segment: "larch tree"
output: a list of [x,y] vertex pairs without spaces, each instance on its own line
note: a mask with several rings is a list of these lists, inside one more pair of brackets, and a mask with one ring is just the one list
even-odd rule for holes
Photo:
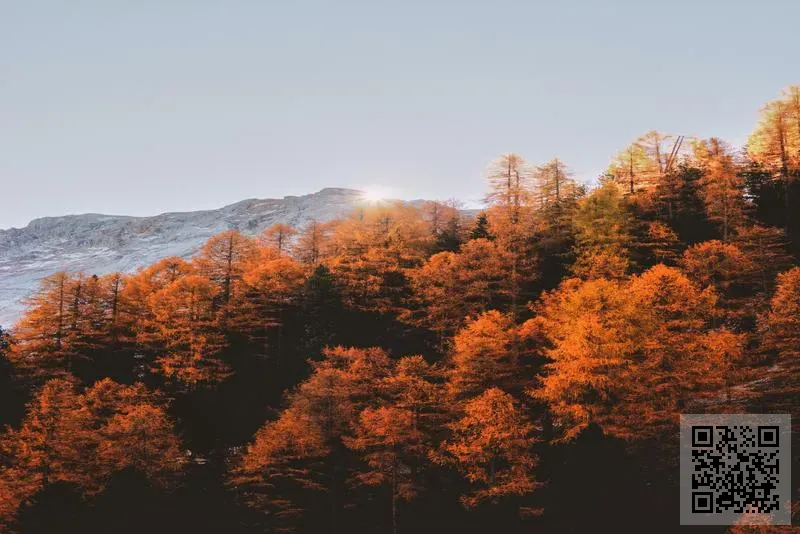
[[445,202],[432,201],[426,202],[422,205],[422,214],[429,228],[429,232],[433,239],[433,252],[452,251],[457,251],[463,240],[462,217],[460,211],[461,204],[456,200],[449,200]]
[[618,432],[623,435],[629,431],[633,437],[649,437],[674,427],[677,415],[691,403],[713,394],[721,387],[723,369],[708,355],[704,341],[706,333],[712,330],[719,311],[716,306],[717,296],[712,288],[701,288],[676,268],[657,265],[631,280],[626,292],[633,314],[627,320],[635,329],[634,341],[636,345],[637,357],[626,380],[629,401],[621,404]]
[[196,273],[195,267],[184,259],[177,257],[168,257],[142,269],[127,278],[119,297],[119,308],[118,312],[120,325],[124,330],[130,332],[137,350],[153,351],[159,348],[158,323],[155,319],[150,300],[152,295],[164,289],[171,284],[184,277]]
[[283,494],[281,488],[273,488],[272,498],[264,493],[279,480],[288,478],[290,484],[297,484],[310,490],[327,492],[329,498],[331,514],[330,523],[332,530],[336,530],[337,510],[340,506],[348,477],[343,464],[343,455],[347,449],[344,440],[351,432],[358,415],[373,397],[374,385],[391,374],[391,362],[385,352],[378,348],[363,349],[337,347],[325,349],[322,360],[312,362],[313,374],[288,395],[286,408],[276,420],[268,423],[258,431],[235,473],[234,482],[242,487],[248,501],[256,506],[272,508],[274,512],[294,516],[303,512],[289,499],[274,496]]
[[715,379],[724,387],[726,400],[730,404],[732,400],[732,388],[736,379],[736,374],[743,362],[747,340],[747,333],[738,333],[724,327],[706,333],[701,339],[700,349],[707,355],[705,366],[709,371],[712,385]]
[[537,167],[533,176],[534,198],[535,196],[534,205],[537,209],[544,209],[547,205],[559,203],[575,196],[577,188],[574,178],[564,162],[555,157],[548,162]]
[[464,244],[459,252],[443,252],[433,255],[422,265],[409,273],[414,294],[419,303],[418,307],[410,309],[408,316],[412,322],[422,325],[438,333],[441,341],[452,334],[468,317],[493,309],[507,310],[511,303],[513,287],[508,276],[509,271],[512,267],[513,259],[508,251],[494,242],[483,239],[473,239]]
[[452,436],[442,444],[443,455],[436,458],[443,463],[453,463],[473,487],[471,492],[462,496],[461,501],[467,507],[473,507],[485,501],[496,502],[503,497],[511,495],[524,495],[533,491],[536,486],[533,474],[535,458],[532,452],[533,438],[533,427],[516,404],[512,396],[497,388],[491,388],[465,404],[462,417],[451,425]]
[[584,282],[574,279],[567,280],[557,289],[544,295],[537,305],[537,315],[533,320],[546,339],[548,346],[544,355],[549,359],[539,384],[528,391],[531,395],[549,405],[564,438],[573,438],[592,421],[601,424],[611,415],[612,400],[619,397],[624,383],[623,378],[628,371],[635,348],[635,334],[629,321],[631,304],[625,296],[624,283],[601,278]]
[[795,263],[789,252],[789,244],[784,230],[774,227],[763,226],[759,224],[753,224],[737,229],[731,241],[751,260],[755,268],[754,278],[759,286],[759,290],[763,293],[769,292],[773,289],[777,274],[788,269]]
[[383,398],[379,406],[364,408],[354,425],[352,435],[345,438],[346,445],[361,455],[366,467],[355,474],[355,480],[361,484],[371,486],[388,486],[390,490],[392,526],[393,533],[398,531],[398,510],[400,501],[409,501],[414,498],[420,489],[421,479],[420,473],[433,446],[433,435],[442,419],[439,387],[435,382],[437,373],[420,355],[400,358],[392,368],[390,375],[383,379],[378,386],[378,395]]
[[782,358],[794,368],[800,355],[800,267],[794,267],[778,276],[777,286],[770,302],[769,311],[760,318],[759,325],[764,345],[767,349],[775,351]]
[[412,413],[413,425],[415,429],[422,430],[425,435],[433,431],[442,415],[441,410],[442,406],[441,397],[442,393],[440,385],[441,371],[438,367],[430,364],[420,355],[414,356],[405,356],[396,361],[390,375],[381,382],[382,391],[392,404],[402,409],[408,410]]
[[648,188],[652,182],[652,175],[653,169],[645,148],[637,141],[618,154],[606,172],[607,176],[616,183],[628,194],[633,194],[638,190]]
[[533,179],[534,200],[536,237],[541,254],[546,261],[549,256],[562,256],[568,253],[570,247],[573,243],[573,230],[572,221],[580,199],[585,195],[585,187],[577,183],[564,162],[556,158],[536,168]]
[[521,369],[519,365],[516,334],[513,321],[509,316],[492,309],[469,321],[454,337],[450,371],[447,374],[447,390],[452,397],[458,399],[472,398],[492,386],[509,387],[514,379],[518,378]]
[[326,262],[341,283],[342,294],[346,302],[351,308],[381,312],[398,312],[408,291],[406,276],[406,271],[420,264],[425,256],[433,239],[419,210],[400,202],[358,210],[336,224],[331,236],[330,255]]
[[290,225],[281,223],[276,223],[264,230],[261,235],[261,238],[266,245],[274,249],[280,257],[290,251],[293,238],[298,233],[297,229]]
[[424,457],[427,451],[419,429],[414,427],[414,415],[410,410],[391,405],[363,409],[355,425],[353,437],[344,439],[347,446],[360,453],[367,467],[355,476],[359,483],[372,486],[388,484],[391,497],[392,532],[396,534],[398,530],[398,503],[402,500],[408,501],[414,497],[416,490],[409,465],[415,458]]
[[[239,496],[247,505],[266,514],[273,530],[295,523],[308,511],[304,506],[309,499],[298,500],[297,495],[306,496],[308,492],[319,492],[327,490],[321,475],[324,467],[319,464],[329,454],[322,427],[317,420],[301,410],[290,405],[280,415],[278,419],[268,422],[260,428],[232,472],[230,482],[237,490]],[[328,377],[330,386],[334,389],[333,377]]]
[[[270,356],[271,348],[275,349],[273,356],[280,357],[285,312],[292,307],[299,306],[302,296],[302,289],[306,279],[306,267],[290,257],[262,255],[259,260],[251,263],[243,274],[243,287],[235,299],[231,308],[229,321],[233,330],[245,336],[252,343],[263,348],[263,356]],[[270,340],[273,333],[277,333],[276,346],[270,347]]]
[[229,372],[228,365],[219,357],[225,342],[219,329],[214,303],[218,293],[216,285],[206,278],[198,275],[188,275],[178,279],[152,295],[149,300],[153,323],[151,327],[160,353],[155,362],[154,370],[168,378],[175,379],[188,385],[193,386],[205,382],[216,382],[225,378]]
[[738,247],[731,243],[725,243],[715,240],[695,244],[685,250],[680,262],[682,269],[691,280],[702,287],[713,287],[718,296],[718,303],[725,311],[726,316],[730,318],[744,317],[754,308],[745,304],[748,300],[752,306],[753,286],[757,286],[757,267],[753,260]]
[[721,387],[721,368],[705,350],[707,332],[712,331],[717,313],[714,289],[702,289],[675,268],[657,265],[629,281],[615,282],[601,279],[585,282],[569,279],[557,290],[546,295],[538,307],[537,320],[549,346],[544,355],[550,359],[539,387],[531,388],[530,393],[549,404],[566,438],[571,438],[592,421],[611,433],[626,438],[650,438],[675,423],[674,416],[692,400],[701,399]]
[[115,472],[131,467],[141,472],[151,480],[163,486],[169,487],[174,484],[176,475],[182,468],[184,456],[175,432],[174,424],[162,407],[150,403],[140,402],[122,406],[108,421],[99,433],[102,437],[97,452],[98,460]]
[[43,279],[38,290],[27,301],[27,310],[14,328],[14,336],[17,341],[10,355],[11,360],[21,366],[32,365],[37,367],[48,362],[57,367],[66,368],[71,349],[68,336],[69,328],[69,309],[73,283],[72,279],[66,272],[59,272]]
[[204,244],[194,262],[199,273],[211,280],[218,288],[218,296],[221,306],[227,306],[233,297],[238,292],[247,263],[257,257],[257,243],[253,238],[245,236],[234,230],[230,230],[213,236]]
[[315,220],[311,220],[300,230],[292,249],[292,253],[300,262],[313,266],[317,266],[325,254],[330,234],[331,224],[327,223],[323,223]]
[[782,194],[784,202],[785,230],[790,231],[791,192],[789,187],[797,178],[800,173],[800,107],[797,103],[800,90],[795,85],[783,93],[782,98],[769,102],[762,108],[760,121],[748,139],[747,148],[748,156],[754,161],[762,165],[783,188]]
[[625,279],[631,266],[630,261],[627,255],[623,253],[621,249],[594,247],[582,251],[574,263],[571,267],[571,271],[574,276],[583,280],[595,280],[599,279],[620,280]]
[[708,218],[719,226],[723,241],[728,241],[735,228],[743,224],[745,208],[743,195],[744,189],[744,182],[730,148],[718,138],[712,138],[706,141],[700,141],[695,144],[694,151],[695,164],[702,170],[701,187],[700,192],[706,207]]
[[105,378],[79,393],[76,380],[70,377],[47,380],[28,404],[26,413],[18,429],[8,428],[0,438],[0,494],[5,498],[0,505],[0,523],[11,520],[21,505],[52,484],[61,482],[74,485],[84,496],[93,496],[103,491],[115,473],[131,465],[144,472],[150,479],[167,485],[181,468],[183,456],[172,424],[167,416],[160,396],[150,392],[142,385],[124,386]]
[[152,481],[164,487],[172,487],[183,465],[184,457],[173,423],[166,412],[167,402],[162,394],[148,390],[143,384],[124,385],[105,378],[86,388],[79,400],[81,409],[89,416],[89,422],[96,445],[93,453],[97,471],[105,481],[114,473],[131,467],[139,471]]
[[88,414],[80,409],[75,379],[69,378],[48,379],[27,406],[26,414],[19,429],[8,429],[2,440],[4,450],[10,453],[18,478],[14,484],[23,494],[30,495],[55,482],[65,482],[74,483],[88,490],[96,487],[97,481],[90,466],[92,437],[89,431]]
[[596,247],[603,247],[620,248],[630,241],[632,218],[625,204],[620,188],[615,183],[607,182],[581,200],[574,217],[573,222],[578,250]]
[[119,272],[102,275],[99,280],[103,297],[103,306],[105,330],[105,341],[115,345],[125,334],[124,327],[120,316],[124,313],[124,305],[121,297],[127,280]]
[[512,287],[511,296],[511,313],[516,314],[523,285],[535,277],[536,258],[530,246],[529,237],[533,232],[533,171],[521,156],[510,152],[491,162],[486,174],[489,190],[485,197],[485,201],[489,207],[487,213],[491,234],[495,237],[498,244],[507,250],[511,258],[511,262],[509,275]]

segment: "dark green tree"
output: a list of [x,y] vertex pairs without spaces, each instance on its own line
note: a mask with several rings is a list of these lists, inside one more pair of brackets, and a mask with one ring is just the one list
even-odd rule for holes
[[306,352],[316,355],[320,353],[323,347],[334,344],[337,340],[344,310],[341,294],[336,284],[335,278],[326,265],[318,265],[304,285],[302,308],[302,315],[305,325],[305,334],[303,342]]

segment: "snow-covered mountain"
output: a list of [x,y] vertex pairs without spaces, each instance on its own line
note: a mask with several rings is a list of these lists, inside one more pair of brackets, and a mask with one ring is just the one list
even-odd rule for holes
[[35,219],[22,229],[0,230],[0,325],[9,326],[18,318],[23,307],[20,301],[36,289],[41,278],[60,270],[101,274],[118,271],[130,272],[167,256],[190,257],[211,236],[224,230],[235,229],[247,234],[255,234],[278,221],[300,227],[312,219],[323,221],[335,218],[353,209],[364,198],[361,192],[349,189],[327,188],[316,193],[302,196],[288,196],[282,199],[246,200],[214,210],[162,214],[150,217],[115,216],[95,214],[73,215]]

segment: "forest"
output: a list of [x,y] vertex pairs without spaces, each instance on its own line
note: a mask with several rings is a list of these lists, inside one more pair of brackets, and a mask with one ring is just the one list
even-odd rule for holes
[[[764,106],[744,148],[721,141],[648,132],[615,155],[606,171],[592,184],[578,183],[560,158],[536,165],[513,153],[499,156],[486,170],[485,208],[475,214],[455,200],[422,202],[367,201],[345,218],[293,228],[279,223],[254,236],[232,230],[213,236],[192,259],[166,258],[131,274],[55,273],[44,279],[19,322],[0,334],[0,531],[13,533],[344,532],[672,532],[678,530],[678,425],[680,413],[792,413],[797,420],[800,388],[800,86],[792,86]],[[730,532],[788,532],[792,527],[764,529],[734,525]],[[794,502],[800,470],[795,464]]]

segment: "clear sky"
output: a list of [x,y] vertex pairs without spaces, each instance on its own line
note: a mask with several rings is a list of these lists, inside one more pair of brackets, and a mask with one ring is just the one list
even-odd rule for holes
[[231,0],[0,0],[0,228],[24,225],[34,217],[87,212],[145,215],[168,211],[214,208],[246,198],[305,194],[326,187],[384,186],[401,198],[458,198],[474,204],[483,194],[482,174],[490,160],[507,151],[519,152],[533,163],[559,156],[582,178],[589,181],[605,167],[614,153],[649,129],[700,136],[716,135],[738,144],[744,142],[756,119],[759,107],[789,84],[800,82],[800,1],[536,1],[340,0],[331,1]]

